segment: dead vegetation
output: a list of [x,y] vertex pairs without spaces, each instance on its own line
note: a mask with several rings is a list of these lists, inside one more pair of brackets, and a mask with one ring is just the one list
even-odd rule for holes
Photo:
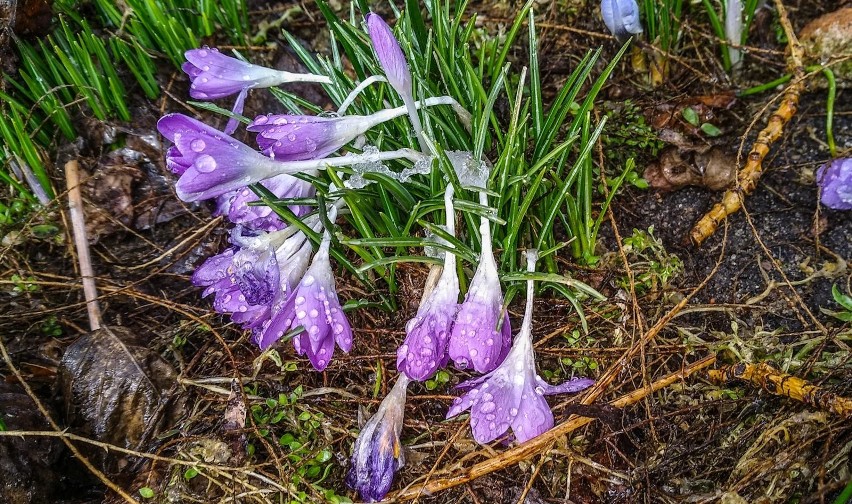
[[[557,427],[522,446],[476,446],[464,420],[443,420],[456,383],[468,377],[462,372],[410,389],[403,438],[408,460],[389,498],[422,502],[729,503],[833,502],[852,475],[850,325],[819,312],[830,305],[830,286],[836,283],[850,293],[847,261],[852,255],[852,219],[837,212],[826,215],[817,208],[816,189],[800,180],[827,156],[808,135],[823,122],[818,99],[804,104],[774,139],[774,152],[760,161],[766,173],[742,216],[716,220],[721,229],[698,251],[681,244],[690,226],[717,198],[704,189],[690,188],[665,196],[636,190],[619,195],[609,220],[606,255],[597,268],[577,269],[576,275],[605,294],[608,301],[585,306],[590,330],[586,335],[567,301],[538,300],[534,333],[545,377],[595,376],[597,386],[576,398],[554,403]],[[88,212],[102,220],[104,233],[92,248],[97,287],[107,333],[86,330],[86,309],[65,209],[66,194],[15,231],[6,231],[0,255],[0,345],[5,363],[0,446],[0,495],[8,502],[339,502],[347,493],[342,480],[360,420],[374,411],[396,371],[388,342],[400,343],[428,270],[415,265],[401,268],[399,313],[366,308],[353,312],[356,348],[320,373],[309,371],[286,344],[260,355],[244,334],[222,323],[186,279],[194,264],[221,246],[222,236],[203,208],[183,208],[169,193],[157,192],[163,156],[120,157],[97,150],[91,141],[78,155],[83,169],[97,177],[122,159],[120,194],[105,198],[92,183],[84,193]],[[700,26],[687,27],[692,50],[673,60],[669,83],[652,94],[625,65],[608,88],[610,100],[632,99],[652,110],[681,101],[682,96],[728,92],[732,84],[708,82],[717,71]],[[603,43],[612,52],[615,44],[601,34],[593,4],[556,2],[539,25],[548,67],[542,76],[556,83],[581,51]],[[724,127],[731,143],[773,98],[739,105]],[[795,29],[822,12],[805,2],[785,2]],[[781,46],[754,49],[754,58],[781,70],[786,65]],[[838,100],[838,139],[850,146],[850,101]],[[369,297],[353,278],[339,278],[342,299]],[[486,24],[499,25],[503,6],[477,2]],[[306,39],[316,21],[309,8],[291,24]],[[168,91],[152,112],[190,107]],[[270,5],[254,15],[275,19],[293,6]],[[633,237],[654,224],[660,247]],[[127,213],[137,206],[154,216],[143,227]],[[143,137],[154,124],[150,120],[127,137]],[[165,89],[183,85],[175,76]],[[152,210],[168,207],[168,219]],[[46,223],[58,231],[43,233]]]

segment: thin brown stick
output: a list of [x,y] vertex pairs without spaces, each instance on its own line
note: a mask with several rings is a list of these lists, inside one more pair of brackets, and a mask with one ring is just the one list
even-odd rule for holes
[[[423,493],[430,494],[461,485],[480,477],[516,464],[537,454],[544,453],[558,439],[592,422],[595,419],[573,415],[568,420],[532,440],[501,453],[496,456],[465,469],[454,469],[452,476],[437,479],[418,485],[392,496],[395,500],[410,500]],[[635,404],[647,396],[686,378],[695,373],[715,363],[715,356],[708,356],[677,372],[668,375],[643,388],[631,392],[609,403],[612,407],[623,408]]]
[[69,208],[72,231],[76,247],[90,327],[92,331],[100,329],[101,314],[97,298],[97,292],[86,230],[82,196],[81,194],[77,160],[70,160],[65,165],[66,182],[68,190]]
[[[13,362],[1,337],[0,339],[0,352],[6,364],[37,408],[49,424],[52,429],[57,432],[62,432],[62,430],[29,386]],[[60,436],[63,442],[80,462],[96,477],[108,488],[120,496],[127,502],[133,504],[139,504],[136,500],[114,483],[102,472],[91,463],[68,438],[64,436]]]
[[712,370],[708,372],[710,379],[719,382],[742,380],[750,382],[773,394],[788,397],[839,415],[845,418],[852,416],[852,399],[840,396],[802,379],[788,374],[774,368],[765,363],[753,364],[739,363],[732,365],[725,366],[717,370]]
[[803,51],[793,30],[782,0],[775,0],[780,20],[788,40],[789,53],[788,66],[795,77],[784,91],[784,96],[777,110],[769,119],[766,126],[760,133],[749,154],[745,165],[738,174],[736,186],[724,193],[721,202],[717,204],[697,222],[690,233],[691,241],[697,246],[711,236],[723,220],[740,209],[746,196],[754,191],[763,172],[763,161],[768,153],[772,144],[780,138],[785,126],[796,113],[800,95],[804,91],[805,73],[802,63]]

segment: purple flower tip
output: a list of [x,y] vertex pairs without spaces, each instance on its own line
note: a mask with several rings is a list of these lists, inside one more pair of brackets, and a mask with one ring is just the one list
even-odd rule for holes
[[[471,367],[481,373],[486,373],[496,368],[507,354],[512,343],[511,325],[507,314],[501,316],[503,299],[495,262],[489,252],[482,257],[467,294],[460,308],[451,332],[448,349],[449,355],[460,369]],[[498,324],[502,321],[502,326],[498,331]]]
[[369,13],[366,18],[368,31],[379,62],[382,67],[391,86],[402,96],[411,96],[412,91],[411,76],[405,57],[397,40],[394,36],[392,30],[382,18],[374,13]]
[[185,201],[195,201],[217,197],[268,177],[276,169],[270,167],[273,161],[246,145],[221,132],[197,120],[181,114],[168,114],[159,120],[157,126],[161,134],[175,144],[167,150],[166,160],[167,166],[180,177],[175,186],[178,197]]
[[448,252],[448,259],[436,286],[419,308],[416,316],[406,324],[406,339],[397,352],[397,368],[410,379],[421,381],[428,379],[440,368],[444,366],[448,359],[447,350],[450,332],[458,307],[459,285],[455,267],[454,256]]
[[602,0],[601,7],[602,16],[607,27],[614,36],[623,41],[629,38],[631,34],[638,34],[643,32],[640,20],[640,12],[636,0]]
[[266,349],[291,329],[302,327],[302,331],[293,338],[295,349],[301,355],[306,355],[315,369],[321,371],[327,367],[333,355],[335,344],[345,352],[351,350],[353,341],[351,327],[341,307],[335,288],[335,283],[329,260],[327,245],[320,248],[311,265],[295,289],[277,306],[273,308],[273,314],[269,324],[263,327],[255,336],[255,341],[262,349]]
[[848,210],[852,209],[852,158],[839,158],[823,165],[817,170],[817,182],[821,190],[821,203],[830,208],[838,210]]
[[404,375],[400,375],[396,384],[382,402],[377,411],[364,426],[355,443],[350,466],[346,479],[347,486],[358,491],[362,499],[370,502],[381,501],[390,489],[395,474],[404,464],[404,456],[400,441],[400,436],[403,424],[404,410],[408,380]]
[[191,80],[190,96],[196,99],[212,100],[236,94],[248,89],[258,87],[268,87],[276,85],[282,81],[282,72],[252,64],[242,61],[236,58],[224,55],[214,48],[205,47],[184,52],[187,61],[181,67]]
[[258,133],[257,140],[259,146],[265,154],[282,161],[290,161],[323,158],[335,152],[363,133],[375,123],[367,117],[357,116],[333,117],[323,117],[299,115],[260,115],[247,127],[248,131]]

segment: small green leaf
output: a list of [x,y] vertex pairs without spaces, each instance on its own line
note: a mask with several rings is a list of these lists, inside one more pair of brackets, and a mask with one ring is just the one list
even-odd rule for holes
[[687,107],[682,110],[682,115],[685,120],[690,124],[694,126],[698,126],[700,121],[697,113],[692,107]]
[[154,491],[149,487],[143,487],[139,489],[139,494],[145,499],[149,499],[154,497]]
[[832,295],[835,301],[842,306],[847,310],[852,311],[852,297],[841,292],[837,284],[832,286]]
[[190,467],[185,471],[184,476],[185,480],[190,480],[194,478],[198,475],[198,471],[195,467]]
[[700,128],[705,134],[711,137],[716,137],[722,134],[720,129],[714,125],[709,123],[703,123]]

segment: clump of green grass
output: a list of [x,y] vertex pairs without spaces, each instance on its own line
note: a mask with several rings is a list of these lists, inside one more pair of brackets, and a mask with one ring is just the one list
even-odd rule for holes
[[[588,264],[596,262],[597,231],[609,201],[599,193],[592,154],[607,120],[595,121],[590,111],[601,89],[624,51],[624,47],[600,72],[601,50],[587,52],[552,100],[543,97],[533,2],[526,2],[502,37],[485,37],[476,26],[476,15],[466,13],[467,2],[432,1],[421,11],[420,2],[409,0],[398,14],[395,32],[410,64],[417,97],[451,95],[474,118],[470,132],[450,107],[436,107],[420,110],[426,131],[437,154],[437,169],[406,184],[379,174],[365,175],[375,183],[356,190],[346,189],[331,169],[317,182],[319,198],[344,197],[351,212],[347,217],[358,238],[342,238],[339,244],[352,250],[362,260],[360,267],[342,259],[342,264],[371,283],[380,278],[390,287],[389,308],[396,288],[395,265],[401,262],[440,262],[432,257],[410,251],[437,245],[430,234],[448,242],[459,257],[474,264],[480,247],[479,218],[483,215],[493,223],[493,238],[503,272],[518,271],[523,263],[521,252],[528,247],[540,248],[545,271],[538,274],[546,286],[577,302],[584,296],[599,296],[592,289],[560,273],[560,255]],[[331,54],[321,58],[310,54],[287,31],[283,34],[310,72],[332,76],[333,83],[323,87],[338,107],[354,87],[372,75],[381,75],[362,21],[369,8],[365,1],[355,1],[347,19],[340,16],[323,0],[316,2],[331,31]],[[455,151],[471,152],[471,163],[483,162],[492,167],[488,182],[489,206],[480,205],[477,192],[461,186],[451,162]],[[367,143],[381,150],[419,147],[404,118],[379,125],[367,133]],[[368,86],[349,109],[350,113],[366,115],[402,102],[385,84]],[[464,224],[460,235],[455,238],[434,223],[443,221],[443,196],[446,186],[453,185]],[[319,108],[282,89],[275,91],[281,102],[292,113],[318,113]],[[512,62],[509,53],[521,43],[529,56]],[[527,276],[505,275],[504,280],[521,282]],[[279,203],[280,215],[298,225]],[[494,109],[498,101],[505,105],[501,114]],[[466,268],[461,264],[459,273],[464,282]],[[506,294],[510,299],[517,290],[511,286]],[[264,202],[276,206],[269,197]],[[393,166],[397,172],[406,166]],[[351,67],[351,73],[339,69]]]
[[59,0],[53,5],[58,17],[55,30],[34,44],[17,39],[15,45],[20,61],[18,75],[3,75],[8,85],[5,93],[0,93],[0,136],[7,147],[0,152],[0,180],[8,184],[14,193],[28,200],[34,200],[33,192],[12,168],[13,162],[28,167],[48,197],[53,197],[47,166],[56,131],[69,141],[77,136],[79,115],[90,115],[100,120],[131,121],[127,97],[135,83],[147,99],[156,99],[160,93],[157,58],[166,58],[177,67],[183,62],[183,51],[199,46],[201,39],[223,32],[233,44],[243,44],[247,40],[248,22],[245,1],[212,2],[208,0],[128,0],[120,4],[109,0]]

